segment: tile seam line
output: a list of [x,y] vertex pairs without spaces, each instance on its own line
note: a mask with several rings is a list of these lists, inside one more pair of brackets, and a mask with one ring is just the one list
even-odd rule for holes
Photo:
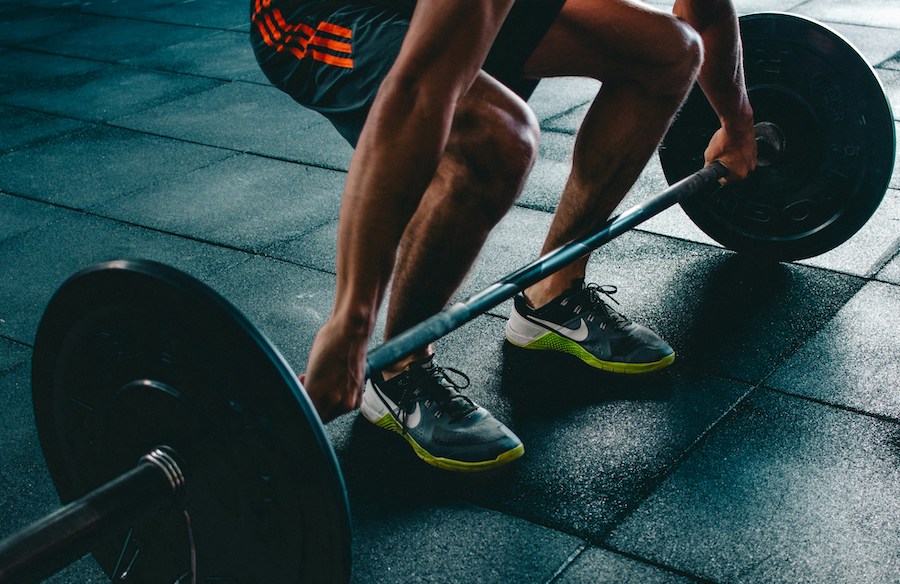
[[867,274],[870,280],[874,280],[881,271],[896,258],[900,257],[900,237],[898,237],[890,247],[873,263],[872,267]]
[[762,382],[752,385],[728,408],[699,434],[688,447],[687,447],[661,472],[654,479],[646,481],[643,496],[632,504],[613,521],[609,527],[600,534],[598,541],[620,553],[628,553],[613,547],[609,542],[610,535],[625,522],[645,502],[650,498],[669,477],[675,471],[698,449],[719,426],[734,415],[737,410],[753,393],[762,388]]
[[[32,201],[65,210],[76,212],[86,216],[108,221],[122,225],[174,237],[188,241],[237,252],[253,257],[271,260],[324,274],[335,275],[335,272],[299,262],[294,262],[270,255],[260,250],[251,250],[224,243],[165,230],[117,218],[107,216],[83,209],[37,199],[4,190],[3,193],[20,199]],[[29,232],[27,231],[14,237],[27,237]],[[269,245],[262,249],[268,249]]]
[[553,584],[558,581],[560,577],[590,545],[587,541],[582,540],[580,544],[562,563],[553,575],[545,581],[545,584]]
[[617,556],[620,556],[644,565],[648,565],[664,571],[670,574],[684,577],[700,584],[719,584],[714,581],[712,581],[687,571],[643,557],[639,555],[614,549],[608,546],[594,544],[587,541],[583,541],[579,548],[565,560],[563,564],[551,578],[544,583],[547,584],[557,584],[569,569],[582,554],[592,547],[606,551]]
[[[203,25],[176,23],[165,21],[118,14],[111,14],[67,7],[49,6],[42,6],[41,8],[46,11],[64,14],[83,15],[105,18],[112,20],[123,20],[135,22],[143,22],[168,25],[177,27],[207,30],[223,31],[234,30],[234,28],[223,28]],[[153,10],[163,10],[176,7],[178,3],[158,8]],[[89,27],[94,25],[88,24],[81,27],[76,27],[70,31],[75,31],[84,28]]]
[[598,548],[635,561],[661,569],[669,573],[688,578],[700,584],[719,584],[718,582],[667,564],[652,560],[635,553],[623,551],[607,545],[594,545]]
[[0,340],[3,340],[25,348],[33,349],[33,345],[15,338],[8,336],[4,334],[0,334]]
[[114,120],[100,122],[100,125],[133,132],[149,136],[195,145],[219,149],[276,161],[284,162],[346,174],[348,170],[338,167],[320,163],[304,162],[272,154],[267,154],[248,149],[235,148],[196,141],[138,129],[132,128],[122,125],[116,124]]
[[852,414],[863,416],[887,423],[900,425],[900,418],[892,417],[891,416],[874,412],[869,412],[855,407],[827,401],[781,389],[776,388],[766,385],[762,385],[761,389],[787,397],[799,399],[814,404],[822,406]]
[[[10,107],[29,112],[57,117],[98,126],[111,128],[192,145],[201,146],[283,162],[347,174],[348,170],[335,166],[310,162],[304,162],[276,155],[262,153],[251,150],[230,147],[207,143],[134,128],[115,123],[116,118],[109,120],[88,119],[17,105],[1,103],[4,107]],[[41,143],[47,143],[60,136],[73,134],[82,131],[77,129],[41,141]],[[24,151],[28,148],[24,148],[0,154],[0,156],[14,152]],[[0,95],[0,102],[2,102],[2,95]]]
[[463,501],[472,506],[515,518],[535,526],[575,538],[580,542],[571,555],[565,559],[563,565],[545,584],[555,584],[570,565],[587,549],[594,547],[607,551],[616,555],[623,556],[640,563],[661,569],[669,573],[686,577],[700,584],[718,584],[718,583],[681,569],[628,552],[624,552],[595,541],[580,534],[575,530],[570,530],[560,526],[540,521],[526,515],[508,512],[475,502],[463,496]]
[[[118,66],[143,71],[175,75],[175,76],[217,81],[223,84],[240,83],[265,87],[273,87],[270,83],[261,82],[250,79],[235,79],[216,77],[201,74],[170,69],[155,68],[151,66],[128,62],[135,59],[139,59],[158,51],[177,46],[189,41],[183,41],[161,47],[120,60],[105,60],[94,57],[84,56],[76,56],[23,45],[10,45],[0,41],[0,48],[16,51],[93,63],[108,66]],[[75,74],[85,75],[102,69],[90,70]],[[29,109],[22,106],[9,104],[9,107],[19,107],[23,109]],[[209,37],[200,37],[199,40]],[[222,32],[234,32],[224,30]]]

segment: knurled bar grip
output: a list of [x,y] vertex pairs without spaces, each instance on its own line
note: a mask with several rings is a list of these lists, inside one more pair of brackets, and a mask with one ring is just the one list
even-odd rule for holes
[[88,553],[97,542],[124,528],[140,517],[174,503],[184,483],[184,478],[175,460],[163,450],[157,449],[142,458],[134,468],[39,520],[8,539],[0,541],[0,583],[26,583],[37,582],[55,573]]
[[391,339],[371,351],[367,356],[367,367],[369,372],[382,370],[430,343],[439,339],[551,274],[556,272],[615,238],[682,200],[697,194],[728,174],[727,170],[720,162],[714,162],[708,166],[672,185],[657,195],[625,211],[607,222],[600,230],[574,240],[504,277],[464,301],[458,302]]

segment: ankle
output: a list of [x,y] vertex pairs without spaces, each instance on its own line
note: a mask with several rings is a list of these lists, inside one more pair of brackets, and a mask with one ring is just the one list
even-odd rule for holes
[[386,381],[405,372],[411,364],[425,360],[434,355],[433,346],[430,345],[424,349],[406,357],[385,369],[381,370],[382,378]]
[[554,278],[551,276],[544,280],[525,290],[523,294],[529,307],[533,309],[539,309],[562,295],[567,291],[574,287],[583,285],[583,277],[575,279],[564,279]]

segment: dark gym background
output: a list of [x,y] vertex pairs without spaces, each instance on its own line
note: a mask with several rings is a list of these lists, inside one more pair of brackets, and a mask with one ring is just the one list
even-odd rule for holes
[[[603,248],[590,265],[590,278],[619,286],[624,312],[659,331],[680,353],[675,366],[661,375],[628,381],[569,368],[562,358],[523,356],[501,343],[506,305],[440,341],[442,361],[470,373],[474,397],[515,430],[526,443],[526,456],[513,469],[484,477],[451,476],[422,465],[399,439],[347,415],[327,427],[347,480],[354,520],[355,582],[900,582],[900,179],[897,172],[878,212],[856,237],[823,257],[772,266],[751,262],[716,246],[674,208]],[[326,122],[268,85],[249,50],[247,5],[241,0],[0,0],[0,537],[16,530],[58,506],[35,435],[29,392],[30,353],[37,323],[48,298],[69,274],[96,261],[125,256],[159,260],[196,275],[238,306],[273,340],[298,372],[303,370],[311,339],[329,309],[334,283],[334,242],[338,204],[350,150]],[[544,129],[539,162],[517,206],[497,229],[462,295],[467,295],[535,257],[563,181],[575,130],[598,86],[580,79],[543,81],[531,101]],[[740,13],[768,10],[789,11],[819,19],[850,39],[876,68],[897,113],[900,109],[900,0],[738,0]],[[665,186],[657,163],[653,160],[625,204],[647,197]],[[54,578],[54,582],[101,582],[105,580],[89,557]]]

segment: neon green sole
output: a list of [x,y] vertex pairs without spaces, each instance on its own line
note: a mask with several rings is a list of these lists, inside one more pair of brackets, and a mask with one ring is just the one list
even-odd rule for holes
[[376,421],[372,421],[376,426],[399,434],[407,440],[418,457],[427,463],[441,469],[459,472],[477,472],[491,470],[501,467],[521,457],[524,453],[524,445],[520,444],[514,448],[502,453],[494,459],[485,461],[473,462],[462,461],[434,456],[417,443],[411,435],[403,430],[389,412]]
[[675,354],[673,353],[657,361],[644,363],[629,363],[606,361],[600,360],[578,344],[551,331],[543,335],[537,339],[525,345],[513,344],[522,348],[537,350],[549,350],[573,355],[588,365],[595,368],[610,372],[626,374],[640,374],[660,370],[672,364],[675,360]]

